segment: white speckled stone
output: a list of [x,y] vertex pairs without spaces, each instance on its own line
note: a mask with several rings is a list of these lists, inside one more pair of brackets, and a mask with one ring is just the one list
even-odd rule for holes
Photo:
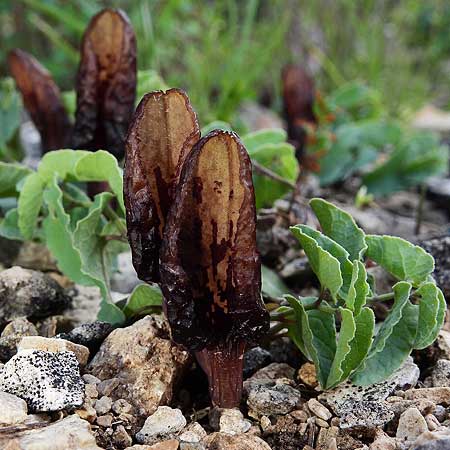
[[78,361],[73,352],[64,351],[57,353],[53,353],[40,350],[24,350],[7,362],[0,374],[0,391],[11,393],[25,400],[31,412],[44,412],[57,411],[69,407],[77,407],[83,405],[84,393],[84,383],[80,376]]

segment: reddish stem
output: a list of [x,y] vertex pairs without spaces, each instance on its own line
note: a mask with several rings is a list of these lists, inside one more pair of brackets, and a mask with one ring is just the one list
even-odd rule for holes
[[242,341],[235,342],[231,341],[212,348],[206,348],[201,351],[196,353],[196,357],[200,365],[207,375],[209,383],[209,388],[211,400],[213,405],[221,408],[233,408],[238,407],[242,396],[243,374],[243,357],[246,344]]

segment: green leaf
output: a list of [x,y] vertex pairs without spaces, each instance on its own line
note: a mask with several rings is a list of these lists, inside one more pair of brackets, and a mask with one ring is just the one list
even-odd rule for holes
[[[312,358],[309,354],[304,342],[303,337],[302,319],[305,312],[304,308],[302,306],[302,299],[298,299],[291,295],[285,295],[284,298],[288,301],[294,312],[294,320],[292,322],[287,324],[288,330],[288,334],[294,343],[300,350],[307,359],[312,360]],[[277,312],[281,312],[283,310],[283,306],[277,309]]]
[[303,232],[303,227],[299,225],[295,226],[290,228],[290,229],[299,241],[307,256],[312,269],[318,278],[322,287],[329,290],[333,298],[336,298],[337,294],[342,286],[343,282],[340,263],[338,259],[322,248],[314,238]]
[[396,370],[400,367],[412,351],[417,329],[419,309],[417,305],[412,305],[409,301],[409,297],[411,289],[411,284],[404,282],[399,282],[393,287],[395,298],[393,307],[375,338],[371,349],[363,367],[354,374],[353,382],[358,385],[366,385],[379,382],[387,378]]
[[204,136],[210,132],[217,129],[228,131],[234,131],[229,123],[222,121],[218,120],[210,123],[201,129],[201,135]]
[[268,145],[274,145],[278,144],[285,143],[287,139],[287,134],[285,130],[281,129],[265,129],[257,131],[245,135],[241,138],[244,145],[250,156],[255,152],[261,147]]
[[113,303],[106,301],[104,297],[100,305],[100,310],[97,316],[97,320],[98,320],[110,323],[114,325],[121,325],[125,322],[126,318],[123,312],[118,306]]
[[4,218],[0,222],[0,236],[8,239],[15,240],[24,240],[22,235],[18,226],[18,212],[15,207],[7,212]]
[[19,228],[24,238],[28,240],[32,239],[34,233],[37,225],[38,216],[42,206],[44,185],[41,179],[37,173],[32,173],[26,178],[21,190],[18,202],[18,222]]
[[358,315],[355,316],[355,327],[356,327],[354,339],[350,343],[350,350],[342,364],[342,371],[343,373],[341,379],[343,381],[349,377],[353,371],[357,370],[361,366],[368,354],[372,344],[375,326],[375,315],[371,309],[364,307]]
[[328,389],[333,387],[340,383],[343,379],[344,374],[343,365],[344,361],[351,350],[350,342],[354,340],[356,327],[352,311],[344,308],[340,308],[341,318],[342,318],[338,341],[334,358],[330,370],[326,384],[326,388]]
[[[105,224],[100,233],[101,236],[121,236],[121,231],[116,221],[110,221]],[[119,220],[122,225],[122,226],[126,228],[126,223],[125,219],[120,218]]]
[[360,260],[367,248],[365,240],[365,235],[362,229],[357,226],[351,215],[327,201],[319,198],[315,198],[310,201],[310,205],[318,219],[322,229],[323,233],[342,246],[349,254],[349,259],[354,260]]
[[317,378],[322,388],[326,386],[327,381],[335,354],[336,350],[336,335],[334,314],[318,310],[311,310],[303,313],[302,318],[303,338],[305,346],[315,365],[317,373]]
[[123,310],[123,312],[127,318],[140,315],[147,313],[156,307],[160,308],[162,304],[163,298],[160,288],[156,285],[141,284],[135,287],[133,291],[130,295]]
[[[0,148],[3,148],[13,137],[20,125],[21,119],[21,111],[22,107],[20,97],[14,86],[13,79],[9,78],[1,80],[0,89]],[[0,178],[3,182],[3,177]]]
[[274,298],[280,298],[290,291],[290,290],[276,272],[270,269],[264,265],[261,266],[262,276],[262,292],[268,296]]
[[346,307],[354,312],[355,316],[359,314],[366,302],[366,299],[369,293],[370,289],[369,283],[367,281],[367,275],[363,262],[354,260],[353,263],[353,269],[352,276],[347,296],[345,300]]
[[21,180],[29,175],[32,171],[28,168],[19,164],[7,163],[0,161],[0,197],[17,197],[17,185]]
[[79,160],[85,156],[91,153],[87,151],[77,150],[70,150],[67,149],[63,150],[58,150],[49,152],[44,155],[38,167],[38,173],[44,183],[50,182],[53,178],[54,174],[58,174],[61,180],[65,180],[70,175],[74,175],[75,166]]
[[[281,143],[277,144],[267,144],[257,147],[250,155],[252,159],[267,168],[289,181],[294,182],[298,175],[298,165],[293,146],[287,143]],[[290,191],[290,187],[253,171],[253,179],[255,190],[257,209],[265,206],[272,205],[275,200],[281,197]]]
[[56,258],[58,267],[63,273],[76,283],[84,285],[91,286],[95,284],[94,280],[89,276],[82,272],[82,267],[81,256],[75,245],[73,234],[70,225],[70,217],[64,210],[62,199],[63,195],[57,180],[57,174],[48,185],[44,193],[44,199],[48,209],[48,214],[43,222],[43,228],[45,236],[46,244],[53,256]]
[[123,212],[125,211],[123,196],[123,184],[122,173],[114,156],[108,152],[103,150],[99,150],[92,153],[90,152],[83,157],[76,163],[74,171],[75,175],[79,181],[107,181],[112,191],[116,196]]
[[368,247],[366,256],[381,266],[399,280],[405,280],[411,282],[415,287],[427,280],[428,276],[434,271],[434,261],[432,256],[427,253],[424,249],[398,237],[388,236],[367,235],[366,240]]
[[295,227],[290,227],[300,229],[304,235],[305,234],[314,239],[320,247],[338,260],[340,264],[340,269],[343,282],[341,296],[346,297],[351,281],[353,270],[353,266],[348,258],[349,256],[348,252],[340,245],[322,233],[306,225],[298,225]]
[[445,316],[445,305],[442,309],[442,293],[436,285],[432,281],[424,284],[416,291],[415,295],[421,297],[419,303],[419,316],[417,332],[415,339],[414,346],[415,349],[422,349],[431,345],[436,338],[439,331],[443,324]]

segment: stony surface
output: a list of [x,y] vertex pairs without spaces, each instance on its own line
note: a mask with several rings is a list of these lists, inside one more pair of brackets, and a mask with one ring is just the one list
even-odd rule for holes
[[286,414],[294,410],[298,405],[301,399],[301,395],[300,392],[291,386],[282,383],[278,384],[273,382],[270,384],[256,384],[251,386],[248,392],[247,404],[251,412],[251,417],[258,417],[262,415],[282,414]]
[[26,401],[30,411],[35,412],[57,411],[69,407],[81,406],[84,398],[84,383],[80,376],[78,361],[72,352],[51,353],[39,350],[24,350],[6,363],[0,374],[0,390],[16,395]]
[[178,437],[180,440],[180,442],[192,443],[196,443],[202,441],[207,435],[207,433],[203,427],[197,422],[192,422],[185,427],[183,431]]
[[44,318],[62,311],[70,305],[70,298],[64,294],[63,290],[57,282],[50,277],[40,272],[32,270],[25,269],[15,266],[0,273],[0,325],[4,325],[8,322],[20,317],[35,318]]
[[389,406],[389,404],[383,401],[369,401],[365,400],[361,401],[352,401],[350,400],[345,403],[340,410],[340,420],[339,424],[341,429],[366,428],[370,428],[382,426],[394,418],[394,413]]
[[332,415],[330,411],[318,401],[316,399],[312,398],[312,399],[308,400],[307,405],[310,411],[317,417],[321,419],[326,421],[330,419],[331,419]]
[[418,437],[411,447],[411,450],[448,450],[450,447],[450,431],[449,427],[444,429],[432,432],[425,432]]
[[6,362],[8,360],[17,353],[17,346],[23,336],[37,336],[38,332],[34,324],[30,322],[25,318],[18,318],[7,324],[0,336],[0,361]]
[[423,432],[428,431],[428,427],[426,422],[424,418],[420,412],[417,408],[412,407],[405,411],[400,417],[396,433],[396,437],[401,440],[407,442],[412,442],[416,440]]
[[244,386],[248,386],[253,382],[257,382],[257,384],[268,383],[273,382],[278,379],[286,379],[293,380],[295,371],[296,370],[289,365],[284,363],[272,363],[259,370],[250,377],[244,384]]
[[0,392],[0,424],[5,425],[10,425],[23,422],[27,419],[27,405],[25,401],[18,397],[14,395],[4,392]]
[[123,294],[127,294],[131,293],[136,286],[142,283],[138,278],[135,270],[132,264],[131,252],[125,252],[118,255],[117,260],[118,270],[114,272],[111,278],[111,289],[115,291]]
[[[115,386],[111,386],[110,392],[100,394],[109,396],[114,400],[121,398],[126,399],[137,410],[143,415],[148,415],[153,413],[159,405],[168,403],[172,397],[173,386],[189,363],[190,357],[188,353],[175,345],[169,339],[169,331],[167,323],[160,316],[147,316],[128,327],[114,330],[106,339],[88,366],[88,371],[102,380],[117,379]],[[98,385],[99,393],[101,389]]]
[[426,399],[432,401],[437,404],[441,404],[445,406],[450,406],[450,387],[435,387],[433,388],[411,389],[405,392],[405,399],[409,400],[413,400]]
[[441,359],[437,361],[437,362],[431,373],[431,383],[432,387],[450,387],[450,361],[445,359]]
[[270,352],[260,347],[254,347],[246,352],[244,355],[244,364],[243,373],[244,379],[252,375],[258,370],[268,365],[271,361],[271,356]]
[[144,425],[140,431],[136,434],[136,438],[139,443],[146,444],[153,444],[161,440],[171,438],[178,433],[185,427],[187,422],[185,418],[179,409],[175,409],[165,406],[159,406],[156,412],[147,418]]
[[64,339],[86,347],[94,353],[98,350],[105,338],[110,334],[113,329],[112,325],[106,322],[98,321],[90,323],[86,323],[74,328],[74,329],[67,333],[61,333],[56,336],[58,338]]
[[110,397],[104,396],[103,395],[100,399],[96,400],[94,407],[98,415],[103,415],[107,413],[111,410],[112,405],[112,401]]
[[244,419],[242,412],[238,409],[229,409],[213,408],[209,414],[209,418],[210,424],[213,429],[224,433],[233,434],[239,434],[247,432],[251,426],[251,421]]
[[260,438],[256,436],[247,434],[233,435],[217,432],[209,435],[204,441],[207,446],[208,450],[271,450],[270,446]]
[[12,435],[0,434],[0,447],[10,450],[102,450],[96,443],[95,438],[91,430],[89,423],[81,419],[76,415],[72,415],[49,425],[43,428],[31,430],[20,434]]
[[420,245],[428,252],[432,255],[435,260],[435,269],[433,273],[433,276],[446,297],[450,296],[450,236],[441,237],[420,242]]
[[96,318],[100,309],[100,304],[102,299],[100,291],[98,287],[76,285],[65,290],[66,295],[72,299],[72,303],[71,308],[66,311],[65,315],[77,326],[87,323],[93,322]]
[[41,350],[55,353],[65,351],[69,351],[74,353],[80,365],[84,367],[87,363],[89,356],[89,349],[83,345],[79,345],[63,339],[49,338],[38,336],[25,336],[20,342],[18,346],[18,351],[20,352],[24,350]]

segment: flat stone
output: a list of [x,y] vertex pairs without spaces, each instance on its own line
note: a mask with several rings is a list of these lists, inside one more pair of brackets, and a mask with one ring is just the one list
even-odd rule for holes
[[123,413],[127,414],[131,413],[133,408],[131,404],[124,399],[118,399],[113,403],[111,408],[114,413],[118,415],[123,414]]
[[91,384],[96,385],[100,383],[100,379],[90,374],[84,374],[83,377],[82,377],[86,384]]
[[41,337],[42,336],[27,336],[22,338],[18,346],[18,352],[25,350],[41,350],[55,353],[65,351],[70,351],[74,353],[77,358],[80,365],[84,367],[87,363],[89,356],[89,349],[84,346],[72,343],[72,342],[62,339]]
[[244,419],[242,412],[238,409],[233,409],[213,408],[209,414],[210,424],[213,429],[224,433],[233,434],[239,434],[247,432],[251,426],[251,421]]
[[400,369],[395,372],[385,381],[375,384],[367,386],[355,386],[350,382],[346,382],[331,390],[323,392],[318,398],[320,401],[325,403],[339,416],[344,413],[349,409],[347,402],[359,402],[363,401],[374,402],[381,402],[384,400],[397,389],[405,389],[416,385],[419,377],[420,372],[418,366],[413,362],[412,358],[409,357]]
[[321,419],[326,421],[330,419],[331,419],[332,415],[330,411],[326,407],[316,400],[317,399],[311,398],[307,403],[309,410],[317,417]]
[[91,406],[86,404],[81,408],[75,410],[75,413],[82,419],[86,420],[91,423],[92,423],[96,420],[97,416],[96,410]]
[[114,443],[117,448],[124,448],[130,446],[132,443],[132,439],[128,433],[123,425],[118,425],[114,431],[113,436],[112,434],[112,439]]
[[41,350],[24,350],[6,363],[0,374],[0,390],[16,395],[26,401],[31,412],[43,412],[56,411],[70,407],[77,407],[83,405],[84,391],[84,383],[80,376],[79,365],[74,353],[65,351],[57,353],[46,352]]
[[281,378],[285,378],[293,380],[294,378],[295,369],[287,364],[283,363],[272,363],[267,366],[259,370],[248,379],[245,383],[258,381],[258,383],[265,382],[272,382],[276,380]]
[[197,422],[192,422],[185,427],[183,431],[178,437],[181,442],[195,443],[199,442],[207,436],[207,434],[203,427]]
[[100,399],[96,400],[94,407],[98,415],[103,415],[107,413],[111,410],[112,405],[112,401],[110,397],[104,396],[103,395]]
[[369,450],[397,450],[398,446],[397,445],[397,441],[393,438],[389,436],[381,430],[379,428],[375,433],[375,437],[373,443],[369,445]]
[[0,360],[4,362],[8,361],[13,356],[17,353],[17,344],[19,343],[23,336],[37,336],[38,332],[35,326],[25,318],[18,318],[9,323],[8,323],[1,334],[0,341]]
[[98,416],[96,420],[96,423],[100,426],[106,428],[107,428],[111,427],[113,419],[113,416],[110,414],[105,414],[107,415]]
[[216,432],[209,435],[205,438],[204,442],[209,450],[271,450],[271,447],[267,443],[257,436],[246,434],[233,435]]
[[0,273],[0,326],[4,325],[8,322],[20,317],[35,318],[44,318],[64,311],[70,304],[70,298],[64,292],[57,282],[50,277],[40,272],[32,270],[24,269],[21,267],[15,266]]
[[5,425],[11,425],[23,422],[27,419],[27,405],[25,401],[18,397],[14,395],[4,392],[0,392],[0,424]]
[[383,401],[347,401],[345,409],[340,410],[340,428],[343,429],[368,428],[381,427],[394,418],[394,414],[387,403]]
[[396,434],[396,437],[401,440],[407,442],[413,442],[419,435],[428,430],[427,424],[424,418],[418,409],[413,407],[405,411],[400,417],[398,426]]
[[405,392],[405,399],[409,400],[413,400],[426,399],[432,401],[437,404],[441,404],[445,406],[450,406],[450,387],[432,387],[434,388],[411,389]]
[[252,417],[264,415],[273,415],[286,414],[297,408],[301,398],[300,392],[291,386],[285,384],[281,384],[271,383],[273,384],[252,385],[248,393],[247,404],[252,412]]
[[[162,403],[169,403],[172,397],[174,384],[180,377],[191,361],[190,355],[171,341],[167,322],[160,316],[147,316],[128,327],[114,330],[105,340],[97,353],[87,367],[87,371],[102,380],[117,379],[117,384],[108,395],[114,400],[122,398],[128,401],[134,407],[136,411],[145,415],[151,415]],[[100,384],[97,388],[101,395]]]
[[186,425],[186,420],[182,413],[179,409],[173,409],[167,406],[161,406],[157,408],[156,412],[147,418],[141,430],[136,435],[136,439],[138,443],[147,444],[153,444],[158,441],[171,438],[182,430]]
[[103,450],[97,444],[88,422],[80,418],[75,414],[66,417],[45,427],[27,431],[20,434],[4,435],[0,435],[0,448],[5,448],[13,450]]

